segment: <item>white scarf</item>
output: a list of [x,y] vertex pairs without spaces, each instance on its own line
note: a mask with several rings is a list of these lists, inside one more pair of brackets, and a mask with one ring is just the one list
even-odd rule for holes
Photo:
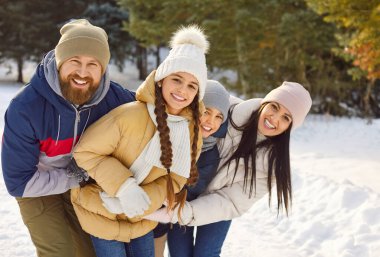
[[[191,160],[189,123],[186,118],[179,116],[168,114],[167,123],[170,130],[170,139],[172,146],[173,157],[172,158],[172,164],[170,168],[170,171],[186,178],[188,178],[190,174]],[[131,166],[130,169],[133,172],[138,184],[139,184],[147,177],[153,166],[160,168],[165,169],[161,163],[160,159],[161,155],[161,148],[159,133],[157,130],[154,135],[145,147],[141,153]],[[154,112],[154,105],[147,103],[147,107],[150,117],[157,127],[156,116]]]

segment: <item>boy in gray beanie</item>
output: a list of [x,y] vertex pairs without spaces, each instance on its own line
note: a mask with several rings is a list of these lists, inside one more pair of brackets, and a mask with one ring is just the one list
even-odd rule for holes
[[204,104],[206,108],[206,112],[202,116],[200,119],[200,127],[204,140],[217,131],[222,123],[226,121],[230,104],[229,99],[230,96],[226,89],[217,81],[213,80],[208,80],[206,85],[205,94],[203,100]]

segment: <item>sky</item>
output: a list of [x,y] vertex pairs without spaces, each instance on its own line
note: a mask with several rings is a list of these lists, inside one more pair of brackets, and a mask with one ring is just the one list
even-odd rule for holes
[[[292,209],[288,217],[281,213],[277,216],[276,199],[272,200],[272,207],[268,207],[268,197],[261,199],[244,215],[233,220],[232,225],[222,250],[222,257],[337,257],[380,257],[380,119],[376,119],[369,123],[366,119],[352,118],[342,118],[325,115],[308,115],[303,126],[293,132],[291,136],[291,158],[293,193]],[[0,251],[2,257],[30,257],[37,256],[26,228],[23,224],[16,201],[13,197],[9,196],[5,188],[4,181],[0,179]],[[4,73],[5,69],[0,67],[0,134],[2,135],[4,123],[3,115],[11,99],[17,92],[21,85],[10,82],[13,77]],[[131,68],[126,71],[128,79],[114,70],[112,74],[113,78],[123,84],[127,83],[131,87],[137,86],[136,71]],[[27,80],[34,68],[35,64],[27,67]]]

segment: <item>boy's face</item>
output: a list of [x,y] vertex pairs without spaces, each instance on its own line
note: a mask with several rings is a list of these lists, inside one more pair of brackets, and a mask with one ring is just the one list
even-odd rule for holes
[[204,113],[200,118],[200,127],[203,139],[204,138],[206,138],[216,132],[219,128],[223,122],[224,117],[222,113],[217,109],[212,107],[206,107],[206,111]]

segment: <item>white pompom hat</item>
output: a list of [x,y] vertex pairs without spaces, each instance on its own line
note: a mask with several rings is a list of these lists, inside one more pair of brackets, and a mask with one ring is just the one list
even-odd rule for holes
[[187,27],[182,27],[174,33],[170,43],[171,49],[169,54],[165,60],[158,67],[155,74],[155,81],[157,82],[163,79],[172,73],[181,72],[186,72],[191,74],[198,80],[199,86],[199,102],[203,99],[207,81],[207,70],[205,54],[208,52],[209,44],[202,30],[198,26],[192,25]]

